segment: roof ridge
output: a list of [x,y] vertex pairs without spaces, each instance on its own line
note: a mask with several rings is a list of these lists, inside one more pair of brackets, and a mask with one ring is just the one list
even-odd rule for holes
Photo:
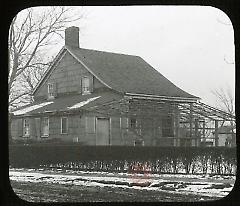
[[118,53],[116,52],[105,51],[93,49],[83,48],[79,47],[81,48],[75,48],[67,46],[64,47],[72,49],[78,50],[77,49],[89,51],[98,52],[112,54],[117,55],[121,55],[135,57],[142,58],[140,56],[131,54]]

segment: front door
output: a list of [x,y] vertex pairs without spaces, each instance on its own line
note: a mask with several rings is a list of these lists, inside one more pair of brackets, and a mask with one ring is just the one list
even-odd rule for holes
[[96,145],[109,145],[110,143],[110,131],[109,133],[110,128],[109,123],[109,119],[105,118],[97,118],[96,131]]

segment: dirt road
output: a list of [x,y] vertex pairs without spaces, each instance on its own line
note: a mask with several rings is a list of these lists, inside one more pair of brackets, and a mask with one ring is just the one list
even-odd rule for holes
[[167,202],[183,201],[188,202],[197,201],[216,200],[227,195],[231,190],[234,184],[235,178],[228,176],[191,175],[149,174],[139,174],[117,173],[95,172],[88,172],[68,170],[56,170],[24,169],[10,169],[9,173],[12,187],[15,193],[22,199],[34,202],[89,202],[102,201],[107,202],[111,201],[118,202],[125,201],[129,202],[144,201],[150,202],[155,201],[169,201]]
[[175,194],[169,192],[153,191],[139,190],[128,188],[97,187],[92,187],[73,185],[51,184],[43,183],[39,183],[21,182],[11,181],[11,184],[14,189],[14,192],[22,199],[32,202],[96,202],[120,202],[124,201],[131,202],[135,202],[148,201],[146,202],[165,201],[169,202],[178,201],[185,201],[187,202],[198,201],[215,200],[215,197],[209,197],[196,195],[186,194]]

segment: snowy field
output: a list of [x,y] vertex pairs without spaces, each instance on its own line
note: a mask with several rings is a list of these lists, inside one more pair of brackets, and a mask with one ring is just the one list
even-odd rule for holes
[[[115,189],[131,189],[128,191],[135,191],[135,193],[139,191],[145,191],[157,193],[158,192],[166,192],[170,194],[193,195],[201,197],[200,200],[204,200],[208,197],[218,199],[228,195],[234,186],[235,176],[203,175],[187,175],[173,174],[175,175],[167,174],[138,174],[97,172],[75,171],[71,170],[53,169],[45,170],[47,169],[9,169],[9,175],[11,182],[16,182],[12,184],[13,188],[16,183],[29,183],[30,184],[39,183],[47,185],[60,185],[92,188],[100,188],[98,189],[107,188],[108,190]],[[18,194],[18,192],[13,190]]]

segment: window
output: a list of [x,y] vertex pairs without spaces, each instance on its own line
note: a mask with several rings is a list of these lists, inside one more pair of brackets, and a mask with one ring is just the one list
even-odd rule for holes
[[42,125],[41,123],[42,129],[41,127],[42,132],[42,136],[44,137],[49,136],[49,118],[48,117],[44,117],[42,120]]
[[28,119],[24,119],[23,124],[23,136],[29,136],[30,134],[30,127],[29,120]]
[[83,94],[90,93],[90,81],[89,77],[82,77],[82,92]]
[[61,134],[66,134],[68,129],[68,119],[66,117],[62,117],[61,120]]
[[135,118],[130,118],[130,122],[129,123],[130,125],[129,126],[130,128],[135,130],[135,133],[136,131],[138,135],[142,135],[142,131],[141,126],[142,128],[140,120],[138,120]]
[[136,128],[137,126],[137,122],[135,118],[131,118],[130,121],[130,128]]
[[49,83],[48,86],[48,98],[50,98],[54,97],[54,87],[52,83]]
[[163,118],[162,121],[162,136],[165,137],[172,137],[174,136],[173,131],[173,125],[172,118],[170,117],[165,117],[167,118]]

